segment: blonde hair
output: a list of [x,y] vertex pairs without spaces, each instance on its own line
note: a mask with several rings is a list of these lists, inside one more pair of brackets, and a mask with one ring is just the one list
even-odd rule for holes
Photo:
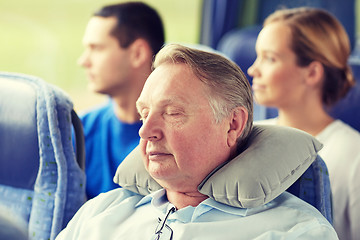
[[325,10],[305,7],[300,8],[286,9],[278,10],[266,18],[264,22],[264,26],[274,22],[284,22],[289,28],[292,34],[290,47],[297,56],[297,64],[300,66],[306,66],[314,61],[318,61],[323,65],[325,74],[322,89],[322,101],[325,106],[331,106],[347,94],[349,90],[355,83],[350,66],[348,64],[348,60],[351,50],[349,38],[344,28],[341,24],[335,17]]
[[183,63],[190,67],[195,76],[207,86],[210,91],[209,98],[209,103],[213,111],[216,122],[220,122],[224,117],[229,116],[232,110],[240,106],[244,107],[248,112],[248,119],[244,130],[238,140],[238,143],[247,138],[252,129],[253,115],[253,100],[251,88],[249,83],[241,69],[236,64],[224,57],[218,54],[191,48],[176,44],[169,44],[159,51],[155,58],[153,65],[154,69],[165,63]]

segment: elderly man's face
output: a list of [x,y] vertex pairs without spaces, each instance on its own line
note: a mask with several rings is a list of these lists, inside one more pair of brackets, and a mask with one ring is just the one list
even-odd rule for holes
[[228,159],[230,155],[230,148],[227,141],[229,124],[226,118],[221,123],[215,123],[214,115],[209,103],[206,87],[191,71],[185,64],[173,64],[167,63],[157,67],[149,77],[137,102],[137,108],[143,120],[143,125],[139,132],[141,139],[140,145],[144,158],[145,167],[153,178],[157,180],[164,188],[182,192],[196,191],[198,185],[214,168]]

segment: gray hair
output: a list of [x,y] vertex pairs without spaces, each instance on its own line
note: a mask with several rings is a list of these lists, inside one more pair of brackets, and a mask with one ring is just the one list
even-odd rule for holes
[[220,122],[224,117],[230,116],[232,110],[240,106],[245,108],[248,112],[248,119],[244,131],[238,139],[238,144],[239,144],[248,137],[252,129],[253,117],[253,98],[251,88],[249,83],[241,69],[233,62],[222,56],[216,53],[195,49],[176,44],[170,44],[162,48],[156,56],[153,65],[154,69],[164,63],[183,63],[189,66],[195,75],[207,86],[210,91],[209,98],[209,103],[213,111],[216,122]]

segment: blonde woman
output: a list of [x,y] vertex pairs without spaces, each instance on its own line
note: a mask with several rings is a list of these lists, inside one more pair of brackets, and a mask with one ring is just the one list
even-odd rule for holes
[[343,27],[336,18],[324,10],[311,8],[295,8],[279,10],[270,15],[265,21],[256,43],[257,58],[253,64],[248,70],[248,74],[253,77],[253,88],[255,99],[258,104],[277,108],[279,113],[278,118],[263,121],[263,123],[283,125],[301,129],[317,137],[325,145],[319,153],[328,166],[333,197],[334,226],[341,240],[360,239],[360,229],[357,225],[360,221],[360,181],[355,179],[356,173],[360,173],[360,134],[354,129],[339,120],[334,119],[328,114],[327,110],[346,94],[354,84],[354,79],[347,61],[350,54],[350,44],[349,39]]

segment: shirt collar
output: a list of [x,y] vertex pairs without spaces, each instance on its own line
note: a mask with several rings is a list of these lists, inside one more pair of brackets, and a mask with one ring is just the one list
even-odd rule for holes
[[225,212],[229,214],[237,215],[242,216],[246,216],[248,212],[248,209],[246,208],[241,208],[235,207],[218,202],[210,198],[208,198],[200,204],[206,205],[212,208],[214,208],[220,211]]
[[[245,208],[238,208],[223,204],[212,199],[208,198],[202,202],[196,207],[189,206],[179,210],[174,213],[175,214],[170,215],[169,219],[176,219],[182,222],[190,222],[194,221],[203,214],[213,209],[235,215],[242,216],[246,216],[249,210]],[[166,197],[166,193],[165,189],[161,189],[148,195],[143,198],[137,203],[135,207],[138,207],[149,203],[157,209],[164,213],[165,213],[174,205],[169,202]]]
[[[140,200],[135,206],[136,207],[150,203],[156,208],[164,212],[165,212],[170,208],[173,206],[167,199],[166,197],[166,193],[165,189],[161,189],[147,195]],[[169,204],[171,205],[169,208]]]

